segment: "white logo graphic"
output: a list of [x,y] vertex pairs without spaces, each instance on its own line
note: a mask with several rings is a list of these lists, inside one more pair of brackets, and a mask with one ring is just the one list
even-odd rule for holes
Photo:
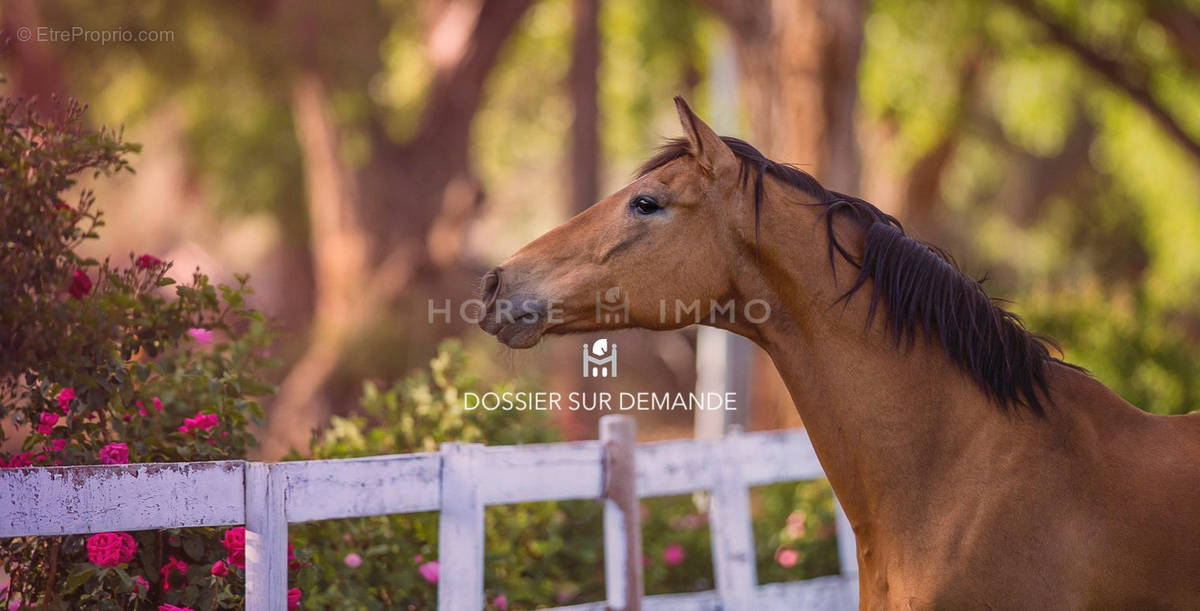
[[627,297],[622,300],[620,287],[611,287],[603,293],[597,292],[596,297],[596,322],[601,323],[620,324],[629,323],[629,302]]
[[582,369],[584,378],[607,377],[617,377],[617,344],[610,345],[607,339],[600,339],[592,343],[590,351],[588,342],[582,345]]

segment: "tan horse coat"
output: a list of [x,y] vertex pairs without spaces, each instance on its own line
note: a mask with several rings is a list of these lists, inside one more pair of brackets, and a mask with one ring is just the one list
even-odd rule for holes
[[[772,307],[766,322],[716,320],[711,323],[753,339],[769,353],[789,388],[830,481],[857,534],[862,608],[874,609],[1200,609],[1200,414],[1166,417],[1141,412],[1084,372],[1047,360],[1044,417],[1020,405],[1003,405],[944,350],[937,337],[898,347],[884,313],[867,325],[871,285],[834,307],[859,271],[852,263],[829,255],[830,236],[812,197],[768,175],[763,181],[761,210],[755,214],[745,163],[678,99],[689,154],[667,162],[533,242],[484,278],[484,295],[490,315],[504,302],[514,302],[515,317],[486,316],[481,326],[512,347],[529,347],[544,335],[612,328],[594,319],[595,293],[619,285],[632,303],[630,325],[662,330],[683,325],[660,317],[660,301],[743,302],[760,298]],[[839,216],[832,230],[851,252],[862,253],[862,226]]]

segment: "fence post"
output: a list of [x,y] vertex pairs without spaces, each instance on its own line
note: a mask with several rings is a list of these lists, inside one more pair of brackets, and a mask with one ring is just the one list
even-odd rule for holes
[[483,446],[478,444],[442,443],[441,448],[442,461],[441,480],[441,509],[439,521],[439,555],[438,608],[452,611],[482,609],[484,605],[484,508],[478,494],[477,461]]
[[607,415],[600,419],[600,438],[604,445],[604,547],[607,608],[614,611],[640,611],[644,589],[643,579],[640,507],[636,484],[635,440],[636,436],[635,422],[631,417],[623,415]]
[[848,608],[858,608],[859,603],[857,550],[856,539],[852,526],[835,496],[835,522],[836,536],[839,558],[840,573],[847,591],[848,600]]
[[751,519],[749,491],[742,476],[738,453],[739,429],[735,427],[725,438],[713,441],[714,449],[715,484],[712,491],[710,524],[712,540],[714,569],[717,590],[724,610],[750,609],[757,584],[755,549]]
[[284,500],[286,481],[283,471],[272,470],[271,465],[262,463],[247,463],[245,467],[245,497],[246,519],[245,546],[246,573],[245,582],[245,608],[249,611],[274,611],[286,608],[287,574],[287,525]]

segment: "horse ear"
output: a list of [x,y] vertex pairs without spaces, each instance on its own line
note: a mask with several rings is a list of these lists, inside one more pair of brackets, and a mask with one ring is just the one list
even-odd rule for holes
[[691,153],[705,171],[715,174],[719,170],[736,167],[736,159],[732,151],[708,125],[695,115],[685,100],[680,96],[675,96],[674,100],[682,127],[689,143]]

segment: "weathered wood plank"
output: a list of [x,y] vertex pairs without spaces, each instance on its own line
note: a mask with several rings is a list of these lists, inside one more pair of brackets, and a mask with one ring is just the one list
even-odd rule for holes
[[748,485],[755,486],[784,481],[812,480],[825,477],[809,438],[802,429],[793,430],[747,433],[739,436],[731,457],[742,465],[742,476]]
[[[838,576],[827,576],[804,581],[767,584],[760,586],[755,590],[754,607],[757,611],[794,611],[798,609],[817,609],[833,611],[850,611],[858,607],[847,598],[856,585]],[[643,610],[648,611],[724,611],[717,591],[647,596],[643,602]],[[554,611],[603,611],[607,608],[602,601],[553,608]]]
[[710,522],[715,580],[722,607],[726,611],[748,610],[754,606],[753,594],[757,583],[755,549],[751,519],[749,490],[742,476],[743,463],[738,455],[741,434],[734,432],[725,438],[715,443],[713,456],[716,479],[711,498],[712,518]]
[[484,446],[477,444],[444,443],[442,447],[442,499],[439,523],[439,564],[441,578],[438,584],[438,608],[451,611],[483,609],[484,601],[484,507],[479,494],[479,465]]
[[694,491],[711,489],[714,482],[712,466],[712,442],[699,440],[673,440],[638,445],[635,450],[638,467],[637,482],[639,494],[644,497],[686,494]]
[[318,520],[408,513],[437,510],[441,503],[441,456],[438,452],[358,458],[279,463],[276,467],[286,477],[288,488],[286,507],[288,521],[294,523]]
[[599,441],[584,441],[580,442],[493,447],[485,449],[479,466],[480,484],[480,497],[485,504],[505,504],[542,501],[599,498],[602,493],[602,468],[603,444]]
[[604,495],[605,499],[603,519],[606,591],[608,608],[614,611],[640,611],[644,591],[642,556],[642,539],[639,496],[636,473],[637,468],[635,448],[636,432],[634,420],[626,415],[608,415],[600,419],[600,438],[604,445]]
[[[858,608],[849,597],[852,590],[856,590],[856,583],[835,575],[794,582],[775,583],[758,586],[754,593],[754,610],[759,611],[785,611],[808,610],[851,611]],[[645,596],[643,603],[643,611],[724,611],[718,591]],[[554,607],[552,611],[604,611],[607,607],[605,602],[593,602],[561,607]]]
[[859,600],[859,592],[857,586],[858,572],[856,538],[851,524],[839,502],[835,499],[835,524],[841,576],[855,585],[850,591],[854,608],[858,608]]
[[285,510],[286,480],[285,474],[276,469],[277,465],[251,463],[246,466],[245,477],[246,530],[245,535],[246,578],[246,591],[245,608],[249,611],[273,611],[286,608],[287,574],[287,549],[288,527]]
[[101,532],[241,524],[245,520],[243,461],[206,462],[1,469],[0,474],[0,537],[57,535]]

